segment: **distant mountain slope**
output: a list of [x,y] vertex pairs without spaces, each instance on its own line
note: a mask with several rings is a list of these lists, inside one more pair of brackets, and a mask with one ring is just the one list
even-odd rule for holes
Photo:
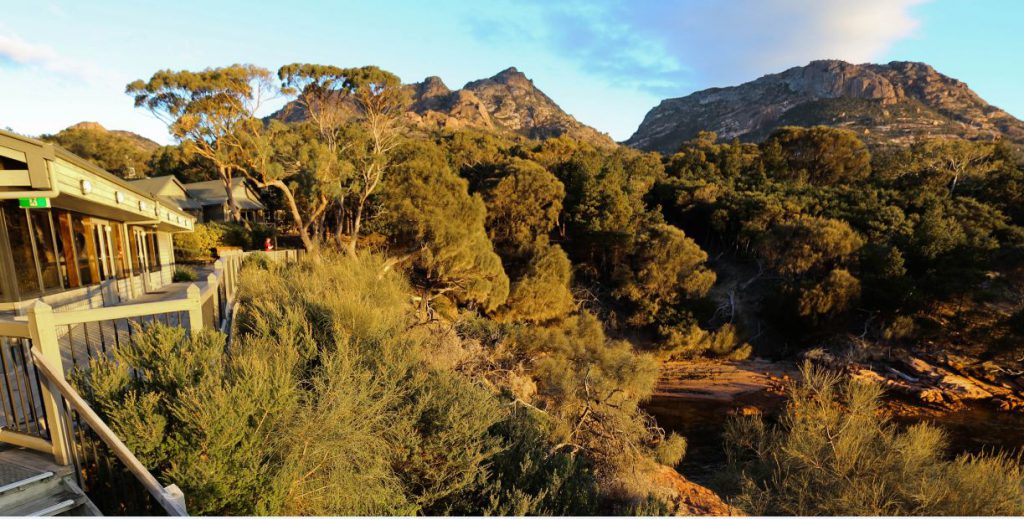
[[53,142],[109,171],[125,178],[137,178],[147,173],[147,162],[156,150],[161,147],[158,143],[135,133],[121,130],[109,130],[96,122],[80,122],[52,135],[44,135],[40,137],[43,141]]
[[[416,125],[427,128],[459,128],[468,127],[512,132],[531,138],[542,139],[564,135],[597,145],[614,146],[614,142],[609,136],[581,123],[565,112],[550,98],[534,85],[532,81],[513,66],[491,77],[470,82],[458,90],[450,90],[439,77],[431,76],[420,82],[406,85],[412,99],[408,118]],[[271,116],[290,121],[300,120],[305,117],[300,107],[292,103]]]
[[671,152],[702,130],[715,131],[721,138],[759,141],[780,126],[791,125],[807,126],[826,125],[854,130],[869,144],[888,142],[908,142],[919,136],[947,136],[971,139],[989,139],[999,136],[1024,144],[1024,122],[989,104],[959,80],[943,75],[925,63],[903,62],[857,65],[835,60],[822,60],[732,87],[707,89],[680,98],[666,99],[648,113],[638,129],[626,144],[640,149]]
[[142,152],[151,153],[160,147],[160,144],[152,140],[132,132],[123,130],[109,130],[97,122],[80,122],[62,130],[61,134],[73,131],[94,132],[101,134],[109,134],[121,138],[126,142],[130,143]]

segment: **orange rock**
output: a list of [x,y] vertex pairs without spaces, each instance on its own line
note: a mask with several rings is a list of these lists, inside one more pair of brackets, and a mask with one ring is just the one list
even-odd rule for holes
[[650,477],[651,493],[665,501],[672,507],[672,514],[680,516],[727,516],[742,515],[741,511],[725,503],[716,493],[705,487],[690,481],[670,467],[663,465],[657,465]]

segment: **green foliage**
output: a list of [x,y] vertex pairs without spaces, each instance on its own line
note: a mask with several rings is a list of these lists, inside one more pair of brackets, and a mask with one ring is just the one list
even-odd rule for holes
[[496,245],[510,248],[515,251],[530,247],[537,238],[545,238],[557,224],[565,195],[563,185],[557,178],[535,162],[515,158],[503,171],[504,176],[495,187],[487,192],[487,226],[491,239]]
[[942,430],[922,423],[903,430],[887,421],[882,410],[881,387],[841,379],[836,375],[805,366],[802,384],[793,387],[786,410],[777,426],[768,425],[759,417],[745,417],[728,424],[726,435],[732,473],[739,491],[734,503],[749,514],[768,515],[1016,515],[1024,513],[1024,471],[1019,460],[1005,455],[961,455],[950,461],[943,455],[948,443]]
[[663,331],[665,338],[664,343],[659,352],[661,357],[668,359],[686,359],[704,355],[729,360],[743,360],[749,357],[752,352],[752,346],[742,340],[735,326],[730,323],[726,323],[717,330],[709,332],[691,323],[688,327],[681,327],[671,328]]
[[[263,379],[264,373],[251,373],[235,366],[226,366],[223,360],[224,338],[220,333],[206,331],[187,337],[183,329],[154,325],[135,335],[133,340],[114,351],[114,358],[100,357],[91,361],[89,370],[78,379],[85,396],[142,462],[162,477],[179,485],[187,493],[189,512],[201,514],[249,514],[274,506],[269,502],[276,490],[271,467],[279,461],[273,451],[283,431],[275,428],[280,422],[269,422],[264,429],[252,425],[266,421],[267,416],[285,413],[284,404],[294,398],[294,391],[280,379]],[[145,379],[134,376],[135,370],[146,373]]]
[[213,258],[215,249],[222,246],[231,247],[237,247],[246,250],[262,249],[265,238],[272,237],[275,232],[272,227],[265,225],[252,225],[248,228],[241,224],[232,222],[207,222],[195,225],[193,232],[187,233],[180,233],[173,235],[175,257],[177,261],[191,262],[208,261]]
[[53,135],[42,136],[43,140],[56,143],[71,152],[94,163],[100,167],[123,178],[144,178],[149,172],[148,162],[153,153],[152,149],[156,144],[136,135],[125,132],[109,131],[95,124],[80,124],[63,130]]
[[294,102],[287,107],[286,119],[300,116],[307,121],[289,125],[274,122],[262,144],[265,151],[259,173],[267,184],[275,186],[284,194],[294,221],[307,248],[312,250],[317,245],[310,236],[310,228],[316,230],[324,224],[328,207],[335,205],[335,240],[355,256],[370,198],[385,179],[400,132],[400,121],[409,100],[398,76],[374,66],[343,68],[327,65],[292,63],[278,70],[282,93],[295,96]]
[[198,276],[194,269],[187,266],[180,265],[175,267],[172,279],[173,282],[189,282],[198,280]]
[[575,303],[571,288],[572,265],[564,251],[558,245],[538,244],[531,258],[526,271],[521,278],[512,283],[510,293],[501,316],[506,319],[529,322],[544,322],[567,315],[574,309]]
[[915,328],[915,324],[913,318],[906,316],[897,316],[883,329],[883,338],[887,340],[898,340],[907,338],[913,335]]
[[184,183],[198,182],[216,179],[216,168],[206,159],[196,154],[189,154],[187,146],[181,145],[173,145],[158,147],[148,159],[147,164],[149,175],[153,177],[173,175],[180,181]]
[[514,330],[514,358],[531,359],[530,373],[538,388],[533,404],[558,419],[558,428],[554,433],[559,444],[567,448],[582,449],[594,458],[597,475],[609,479],[642,457],[653,455],[651,440],[661,438],[647,427],[646,417],[639,408],[639,403],[649,397],[653,390],[658,368],[653,358],[633,353],[629,344],[623,341],[610,341],[605,335],[600,321],[590,313],[569,316],[559,324],[546,327],[522,327]]
[[378,223],[391,240],[396,255],[413,254],[411,261],[429,293],[444,293],[459,302],[477,304],[488,312],[499,307],[508,297],[509,281],[486,233],[485,226],[486,210],[483,200],[477,195],[469,195],[466,181],[452,172],[440,149],[426,142],[409,143],[397,152],[397,162],[382,193],[382,215]]
[[[539,361],[547,378],[564,378],[550,362],[569,362],[590,372],[587,379],[560,386],[574,395],[567,401],[559,391],[545,393],[550,414],[529,414],[466,373],[452,369],[448,358],[450,335],[417,325],[417,314],[408,304],[410,286],[394,271],[381,275],[384,259],[368,255],[359,259],[323,257],[319,260],[287,265],[268,263],[257,254],[246,257],[239,296],[238,334],[226,353],[223,335],[207,331],[187,337],[183,329],[157,325],[140,332],[111,358],[96,359],[77,382],[107,421],[159,478],[182,486],[193,514],[379,515],[465,513],[566,513],[594,510],[598,481],[592,468],[595,457],[558,445],[569,427],[558,418],[583,401],[595,407],[579,428],[595,442],[590,421],[599,419],[613,433],[625,425],[607,416],[624,412],[619,421],[638,416],[637,394],[620,395],[613,388],[643,374],[643,394],[649,394],[655,368],[637,361],[624,343],[605,351],[599,322],[591,317],[551,358]],[[533,356],[548,345],[535,343]]]
[[681,462],[685,456],[687,448],[687,442],[685,438],[675,433],[672,433],[656,445],[655,450],[655,458],[658,463],[669,466],[674,466]]
[[798,315],[815,319],[825,316],[839,314],[851,308],[860,297],[861,289],[860,282],[845,269],[833,269],[823,281],[801,292],[798,303]]
[[225,245],[226,227],[220,224],[211,222],[212,223],[199,223],[194,226],[193,232],[187,233],[178,233],[173,235],[174,251],[176,260],[185,262],[196,261],[213,258],[214,250],[218,246]]
[[792,276],[805,274],[813,270],[818,270],[840,263],[859,249],[865,242],[846,222],[840,220],[802,215],[783,219],[769,228],[768,232],[759,238],[757,246],[761,256],[776,270],[782,274]]
[[636,326],[644,326],[661,322],[670,322],[665,314],[679,313],[681,303],[688,299],[704,297],[715,282],[715,273],[704,266],[708,256],[696,243],[677,228],[665,224],[648,227],[640,238],[627,262],[618,266],[616,274],[618,285],[612,294],[631,305],[629,322]]
[[585,456],[578,456],[557,447],[551,441],[551,420],[538,413],[524,409],[517,411],[494,427],[494,433],[506,439],[508,447],[489,459],[490,476],[478,502],[464,508],[452,509],[453,513],[480,513],[505,516],[541,515],[553,516],[570,515],[587,515],[599,513],[598,483]]
[[[844,332],[871,314],[881,318],[866,324],[871,334],[883,335],[880,325],[899,315],[911,316],[953,299],[964,305],[983,292],[980,286],[1010,288],[1007,283],[1020,260],[1023,214],[1019,209],[1021,158],[1003,143],[923,140],[911,146],[891,145],[867,150],[848,132],[819,128],[786,128],[761,145],[716,142],[714,134],[701,134],[665,160],[666,173],[646,196],[647,206],[659,206],[664,220],[682,229],[714,258],[720,286],[727,293],[713,292],[720,307],[743,308],[737,322],[765,324],[763,338],[769,343],[807,346],[827,335]],[[693,335],[684,319],[661,334],[667,350],[684,347]],[[690,303],[686,309],[700,317],[700,306]],[[573,249],[568,249],[575,262],[583,258]],[[846,271],[843,283],[834,271]],[[851,303],[864,312],[848,312]],[[621,263],[621,256],[613,256],[611,263]]]
[[781,164],[771,163],[768,170],[774,177],[787,180],[799,180],[821,185],[825,185],[864,180],[871,172],[870,155],[866,147],[852,131],[821,126],[811,128],[793,127],[780,128],[764,144],[765,150],[777,150]]
[[[136,107],[145,108],[167,124],[171,134],[183,144],[185,157],[198,156],[215,169],[217,177],[229,185],[236,171],[252,179],[263,172],[262,161],[266,154],[261,138],[263,123],[255,116],[261,102],[272,90],[270,71],[250,64],[236,64],[226,67],[210,68],[200,71],[182,71],[163,70],[156,72],[148,81],[136,80],[126,85],[126,94],[132,96]],[[231,189],[225,189],[233,220],[238,221],[241,215]]]
[[553,170],[565,186],[566,192],[564,220],[574,234],[602,236],[615,240],[622,240],[633,234],[644,221],[643,215],[646,211],[643,198],[656,179],[665,173],[660,161],[651,160],[652,156],[624,149],[618,149],[609,155],[595,151],[581,150],[556,166]]

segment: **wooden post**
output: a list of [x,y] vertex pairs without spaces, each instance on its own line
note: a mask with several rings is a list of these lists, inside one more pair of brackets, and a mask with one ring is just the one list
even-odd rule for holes
[[188,302],[188,308],[190,332],[201,330],[204,326],[202,313],[201,291],[195,283],[191,283],[186,291],[186,298]]
[[[225,260],[221,258],[214,263],[214,272],[217,276],[220,284],[226,284],[228,273],[228,269],[225,268]],[[230,300],[229,286],[225,285],[225,290],[224,294],[225,300]],[[219,297],[219,284],[218,286],[218,299]]]
[[188,516],[187,511],[185,497],[180,488],[176,484],[172,484],[164,487],[164,493],[168,501],[177,507],[182,516]]
[[[46,360],[57,369],[56,376],[63,377],[63,365],[53,315],[52,307],[40,300],[35,302],[28,310],[28,320],[30,337],[34,347],[38,349]],[[40,384],[40,396],[44,406],[47,428],[49,432],[53,455],[56,463],[60,465],[69,465],[71,460],[66,441],[63,407],[58,398],[59,393],[48,380],[46,384]]]
[[228,261],[228,269],[227,286],[228,302],[230,303],[235,300],[239,267],[240,260],[241,256],[231,256]]
[[217,317],[220,309],[219,302],[219,295],[218,284],[219,280],[216,274],[210,273],[207,277],[207,289],[212,290],[211,299],[211,315],[212,327],[215,329],[220,329],[221,324]]

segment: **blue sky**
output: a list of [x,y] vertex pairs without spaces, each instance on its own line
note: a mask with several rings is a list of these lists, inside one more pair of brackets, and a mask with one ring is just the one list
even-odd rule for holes
[[989,102],[1024,118],[1024,68],[1019,65],[1024,47],[1024,1],[1006,0],[622,0],[569,0],[551,3],[543,0],[318,2],[195,1],[153,2],[3,1],[0,23],[0,126],[31,135],[53,132],[82,120],[96,121],[109,128],[131,130],[163,143],[170,142],[164,126],[123,94],[125,84],[163,68],[196,69],[245,61],[273,69],[290,62],[315,62],[349,66],[376,64],[399,74],[406,82],[437,74],[453,89],[511,66],[519,68],[570,114],[622,141],[634,131],[646,112],[663,98],[681,96],[703,88],[734,84],[824,57],[856,62],[902,60],[926,61],[944,73],[964,81]]

